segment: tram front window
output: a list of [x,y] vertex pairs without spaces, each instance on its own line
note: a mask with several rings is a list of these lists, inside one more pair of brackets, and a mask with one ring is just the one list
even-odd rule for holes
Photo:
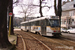
[[[51,20],[48,20],[47,25],[49,25],[52,27],[59,27],[59,20],[55,19],[57,20],[53,19],[49,19]],[[48,24],[48,23],[49,23],[50,24]]]
[[57,20],[53,19],[55,20],[50,20],[50,23],[51,27],[59,27],[59,20]]

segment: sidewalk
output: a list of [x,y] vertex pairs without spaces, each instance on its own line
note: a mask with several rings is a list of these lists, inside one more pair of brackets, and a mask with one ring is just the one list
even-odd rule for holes
[[17,36],[15,35],[10,35],[8,38],[10,43],[14,45],[16,45],[17,40]]
[[16,35],[12,35],[8,36],[8,38],[9,42],[13,45],[7,48],[0,48],[0,50],[14,50],[15,48],[15,46],[17,42],[17,36]]
[[[17,35],[10,35],[9,37],[8,35],[9,42],[14,45],[16,45],[17,41]],[[21,29],[14,29],[14,31],[19,31]]]

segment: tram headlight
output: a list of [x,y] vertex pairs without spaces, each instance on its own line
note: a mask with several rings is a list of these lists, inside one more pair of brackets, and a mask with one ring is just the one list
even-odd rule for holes
[[54,32],[56,32],[55,30]]
[[60,32],[59,30],[58,32]]

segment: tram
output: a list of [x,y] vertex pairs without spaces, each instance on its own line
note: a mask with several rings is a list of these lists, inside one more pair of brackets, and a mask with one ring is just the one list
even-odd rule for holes
[[21,30],[32,32],[38,34],[46,36],[60,36],[61,34],[60,28],[59,17],[57,16],[52,16],[48,17],[42,17],[35,19],[23,22],[21,22]]

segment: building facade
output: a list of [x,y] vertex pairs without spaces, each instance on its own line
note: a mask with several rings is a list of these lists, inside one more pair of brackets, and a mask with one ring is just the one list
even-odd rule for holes
[[67,27],[65,28],[75,27],[75,1],[71,0],[72,1],[67,1],[62,7],[62,12],[61,23],[61,27]]

